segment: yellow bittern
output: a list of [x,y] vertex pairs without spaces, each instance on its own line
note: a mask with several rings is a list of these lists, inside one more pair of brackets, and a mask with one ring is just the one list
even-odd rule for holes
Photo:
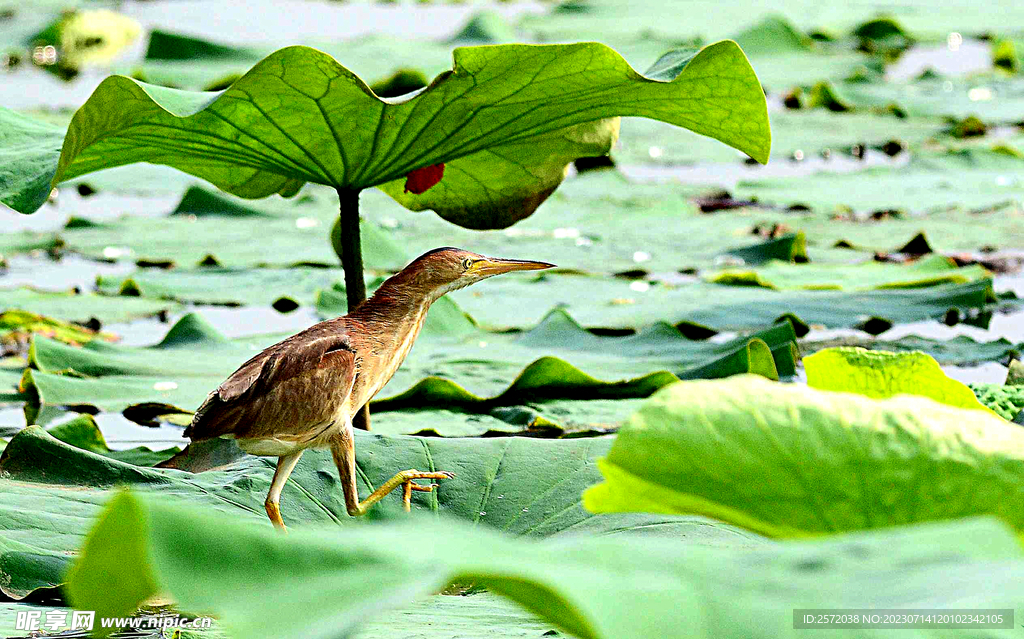
[[218,437],[235,438],[243,451],[255,455],[280,458],[264,505],[273,524],[284,529],[279,504],[282,488],[306,448],[330,448],[338,470],[348,514],[355,516],[365,514],[371,506],[401,485],[405,510],[409,510],[412,490],[429,492],[435,486],[415,483],[416,479],[440,480],[455,477],[451,472],[403,470],[360,501],[358,496],[352,418],[389,381],[407,355],[422,326],[430,305],[443,295],[492,276],[513,271],[546,269],[555,265],[549,263],[487,257],[448,246],[425,253],[382,284],[371,297],[344,316],[319,323],[268,348],[245,363],[205,399],[183,434],[194,442]]

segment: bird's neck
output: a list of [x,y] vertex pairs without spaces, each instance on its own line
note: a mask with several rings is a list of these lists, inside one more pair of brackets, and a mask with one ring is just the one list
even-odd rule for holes
[[388,287],[386,282],[371,297],[357,307],[348,317],[363,325],[369,342],[361,364],[363,371],[370,371],[359,390],[360,397],[356,404],[367,401],[387,383],[408,354],[422,327],[428,310],[435,296],[418,294],[401,287]]
[[394,332],[401,326],[411,328],[414,336],[421,327],[430,306],[438,297],[430,292],[424,292],[401,281],[399,274],[385,281],[374,294],[348,315],[353,318],[368,324],[380,326],[385,334]]

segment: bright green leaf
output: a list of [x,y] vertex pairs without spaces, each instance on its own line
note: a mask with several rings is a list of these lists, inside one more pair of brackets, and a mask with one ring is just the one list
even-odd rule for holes
[[584,492],[584,505],[593,512],[636,512],[685,513],[708,516],[775,537],[798,537],[988,514],[998,516],[1019,532],[1024,532],[1024,430],[984,411],[954,408],[923,397],[904,395],[884,400],[772,382],[756,376],[741,376],[719,381],[681,382],[657,392],[620,430],[608,455],[597,463],[606,481]]
[[877,399],[889,398],[904,394],[927,397],[937,402],[964,409],[985,410],[992,414],[975,396],[974,392],[964,384],[947,376],[935,359],[923,352],[909,352],[897,353],[859,348],[840,347],[822,350],[803,359],[808,386],[822,390],[855,393]]

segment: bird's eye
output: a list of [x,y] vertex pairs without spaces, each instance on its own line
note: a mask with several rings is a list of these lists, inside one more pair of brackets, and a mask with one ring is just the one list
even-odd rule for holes
[[467,258],[463,260],[462,265],[465,269],[469,269],[475,261],[470,258]]

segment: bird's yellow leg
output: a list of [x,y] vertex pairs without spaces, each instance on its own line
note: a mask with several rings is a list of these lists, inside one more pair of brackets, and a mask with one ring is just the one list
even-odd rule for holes
[[268,515],[273,524],[282,531],[287,531],[280,513],[279,501],[282,490],[287,480],[304,451],[300,450],[295,453],[279,457],[278,464],[265,503],[265,508]]
[[443,471],[431,471],[407,470],[399,472],[374,491],[365,500],[359,501],[355,478],[355,455],[351,424],[348,424],[332,443],[331,449],[343,488],[347,512],[352,516],[365,515],[369,508],[398,487],[403,485],[403,504],[407,513],[411,508],[411,494],[413,490],[430,493],[434,485],[422,485],[414,483],[414,479],[449,479],[455,477],[454,473]]

